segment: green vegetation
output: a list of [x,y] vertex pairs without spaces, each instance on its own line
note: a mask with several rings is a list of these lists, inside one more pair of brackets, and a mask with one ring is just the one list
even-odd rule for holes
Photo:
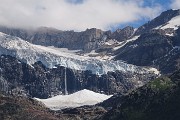
[[170,78],[166,77],[160,77],[162,78],[158,78],[152,81],[148,84],[150,88],[151,87],[153,89],[159,90],[162,91],[172,87],[175,85],[171,80]]
[[145,118],[146,114],[143,113],[143,111],[134,110],[133,108],[126,108],[122,110],[123,112],[126,116],[125,118],[129,120],[142,120],[142,118]]

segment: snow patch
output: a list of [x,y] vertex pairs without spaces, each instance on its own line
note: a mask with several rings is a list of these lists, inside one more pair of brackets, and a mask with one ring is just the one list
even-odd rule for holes
[[73,108],[82,106],[87,105],[94,105],[98,103],[102,102],[107,99],[108,99],[113,95],[106,95],[98,93],[96,93],[92,91],[85,89],[80,91],[79,91],[75,93],[68,95],[60,95],[50,98],[46,99],[42,99],[34,98],[37,100],[42,102],[43,103],[49,108],[53,110],[58,110],[66,108]]
[[168,28],[174,28],[172,29],[177,30],[180,25],[180,16],[177,16],[173,18],[168,22],[167,21],[166,25],[162,25],[155,28],[156,29],[163,29],[164,30]]
[[160,71],[159,71],[155,68],[149,68],[149,72],[150,71],[156,74],[156,75],[160,75]]
[[117,50],[124,46],[128,43],[136,40],[140,37],[138,36],[134,36],[134,37],[123,42],[118,43],[120,44],[120,45],[112,49]]
[[110,46],[118,43],[119,42],[113,39],[111,39],[109,40],[103,44]]
[[138,47],[138,45],[136,44],[133,45],[128,46],[134,48]]
[[174,36],[174,34],[172,33],[170,34],[166,33],[167,36]]
[[174,46],[173,49],[175,49],[180,50],[180,46]]

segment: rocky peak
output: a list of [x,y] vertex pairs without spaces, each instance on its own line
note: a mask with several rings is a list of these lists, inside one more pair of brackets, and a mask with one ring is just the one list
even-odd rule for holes
[[93,47],[94,45],[97,47],[99,47],[95,45],[96,43],[97,45],[97,42],[101,41],[103,37],[104,35],[105,37],[104,33],[105,32],[99,29],[93,28],[89,29],[85,30],[87,31],[80,32],[82,33],[81,37],[83,42],[84,42],[88,43],[85,45],[92,44],[90,45],[94,44]]
[[119,29],[119,28],[114,32],[119,33],[120,33],[122,29]]
[[142,26],[138,28],[135,34],[136,35],[137,35],[147,32],[152,29],[164,24],[165,24],[172,19],[172,18],[177,16],[180,15],[180,10],[174,10],[170,9],[172,10],[168,10],[166,11],[161,13],[160,16],[159,16],[152,20]]
[[122,41],[126,40],[132,36],[134,32],[134,28],[130,26],[128,26],[122,29],[118,29],[114,32],[112,33],[111,38],[111,39],[115,39],[121,42]]
[[99,36],[103,35],[104,32],[100,29],[94,28],[90,28],[92,29],[87,29],[87,30],[83,32],[88,35],[93,35],[97,37],[101,37]]
[[44,27],[40,27],[36,29],[35,32],[44,33],[49,33],[60,32],[64,32],[62,31],[54,28]]

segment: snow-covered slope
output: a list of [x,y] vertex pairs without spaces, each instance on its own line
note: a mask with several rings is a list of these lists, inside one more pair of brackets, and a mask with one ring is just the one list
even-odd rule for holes
[[37,100],[42,102],[49,108],[53,110],[58,110],[66,108],[71,108],[78,107],[86,105],[94,105],[98,103],[102,102],[107,99],[111,97],[113,95],[106,95],[98,93],[96,93],[92,91],[85,89],[80,91],[79,91],[75,93],[68,95],[60,95],[50,98],[46,99],[42,99],[34,98]]
[[141,36],[137,35],[139,36],[134,36],[133,38],[129,39],[124,42],[118,43],[121,44],[113,49],[116,50],[117,50],[126,45],[128,43],[136,40]]
[[63,50],[59,49],[56,49],[48,47],[37,45],[32,44],[19,38],[0,33],[0,54],[10,55],[15,57],[18,59],[31,65],[38,61],[41,61],[46,67],[53,68],[54,66],[59,64],[59,65],[73,69],[80,70],[91,70],[93,73],[98,74],[104,74],[108,72],[109,71],[114,71],[119,70],[124,72],[128,72],[145,73],[149,72],[149,69],[139,67],[125,63],[121,61],[105,60],[98,59],[96,58],[92,58],[88,56],[80,56],[76,54],[73,52],[67,52]]
[[180,16],[177,16],[173,18],[168,22],[164,25],[159,26],[156,28],[154,29],[164,29],[162,30],[169,28],[174,28],[172,29],[177,30],[180,25]]

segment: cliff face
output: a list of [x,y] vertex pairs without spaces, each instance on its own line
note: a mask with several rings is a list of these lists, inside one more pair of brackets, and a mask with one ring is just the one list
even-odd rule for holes
[[[2,55],[0,58],[1,77],[1,81],[2,91],[7,92],[5,93],[20,94],[25,94],[29,95],[33,97],[43,98],[47,98],[51,96],[52,95],[63,94],[65,89],[64,86],[65,72],[65,68],[60,66],[57,66],[57,68],[47,68],[40,62],[38,62],[30,66],[26,64],[21,62],[15,58],[8,56]],[[96,75],[94,74],[90,71],[79,71],[66,68],[67,86],[68,93],[72,93],[83,89],[87,89],[92,90],[96,92],[103,92],[107,94],[113,94],[118,92],[125,93],[129,90],[141,86],[147,82],[155,77],[156,77],[156,75],[152,73],[146,74],[130,73],[132,72],[125,73],[120,71],[110,72],[101,76]]]

